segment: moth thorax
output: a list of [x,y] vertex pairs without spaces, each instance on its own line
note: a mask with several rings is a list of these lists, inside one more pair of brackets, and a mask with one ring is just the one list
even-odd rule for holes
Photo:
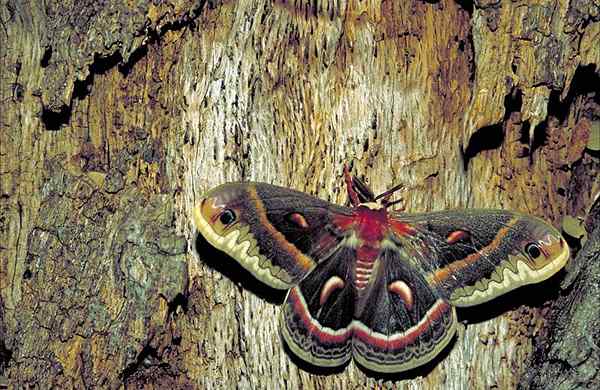
[[375,202],[365,202],[367,203],[363,203],[359,204],[359,206],[363,206],[368,208],[372,210],[379,210],[383,208],[383,205],[379,203]]

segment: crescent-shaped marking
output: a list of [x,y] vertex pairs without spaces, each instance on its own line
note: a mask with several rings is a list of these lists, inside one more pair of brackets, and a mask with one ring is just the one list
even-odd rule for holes
[[388,291],[396,294],[400,296],[408,310],[411,310],[413,306],[414,300],[412,292],[409,286],[404,282],[400,280],[397,280],[388,285]]
[[344,282],[339,276],[334,276],[327,280],[327,281],[323,286],[320,296],[319,302],[321,306],[322,306],[336,289],[340,289],[344,287]]

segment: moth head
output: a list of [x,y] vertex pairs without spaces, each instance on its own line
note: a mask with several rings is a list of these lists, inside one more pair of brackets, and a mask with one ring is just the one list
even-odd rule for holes
[[240,228],[242,198],[245,194],[244,188],[238,184],[226,184],[215,188],[204,194],[203,198],[194,210],[194,221],[200,232],[204,234],[209,227],[214,235],[224,236],[231,231]]

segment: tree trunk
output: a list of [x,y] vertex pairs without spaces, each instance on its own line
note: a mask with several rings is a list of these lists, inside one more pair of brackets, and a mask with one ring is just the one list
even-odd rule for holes
[[[559,226],[563,215],[584,217],[600,187],[597,175],[600,165],[594,136],[599,130],[600,7],[585,1],[541,1],[534,4],[505,1],[409,1],[209,1],[121,2],[5,1],[0,2],[0,237],[0,386],[118,387],[125,386],[225,388],[338,388],[396,384],[403,388],[514,388],[519,384],[539,387],[565,374],[547,361],[553,354],[543,354],[550,335],[581,335],[585,323],[599,320],[597,290],[585,289],[598,278],[575,278],[568,289],[560,291],[560,277],[520,290],[490,304],[458,312],[465,323],[452,347],[427,370],[389,377],[367,376],[352,364],[340,372],[322,377],[297,368],[282,348],[277,325],[279,307],[238,286],[248,286],[228,258],[197,245],[190,215],[202,192],[225,181],[252,180],[287,186],[339,203],[346,202],[341,166],[347,163],[379,193],[402,182],[410,189],[403,194],[408,212],[461,207],[507,208],[540,216]],[[598,385],[598,351],[588,342],[588,356],[561,355],[582,387]],[[563,306],[587,300],[584,316],[566,327]],[[573,262],[567,275],[586,269],[585,262]],[[576,348],[582,337],[573,337],[559,348]],[[591,368],[582,374],[575,367],[583,361]]]

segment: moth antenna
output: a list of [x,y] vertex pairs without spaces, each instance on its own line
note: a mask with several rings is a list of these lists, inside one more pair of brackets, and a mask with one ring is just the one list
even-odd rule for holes
[[351,175],[347,164],[345,164],[344,167],[343,173],[347,188],[348,195],[351,203],[354,207],[357,207],[360,203],[360,201],[357,193],[354,188],[353,183],[353,178]]
[[389,199],[393,193],[401,190],[405,188],[403,184],[399,184],[375,197],[374,201],[380,200],[379,199],[383,198],[383,203],[386,203]]
[[[382,202],[385,209],[402,202],[405,200],[401,198],[390,202],[385,200]],[[404,205],[397,210],[399,211],[404,211],[405,209]]]

